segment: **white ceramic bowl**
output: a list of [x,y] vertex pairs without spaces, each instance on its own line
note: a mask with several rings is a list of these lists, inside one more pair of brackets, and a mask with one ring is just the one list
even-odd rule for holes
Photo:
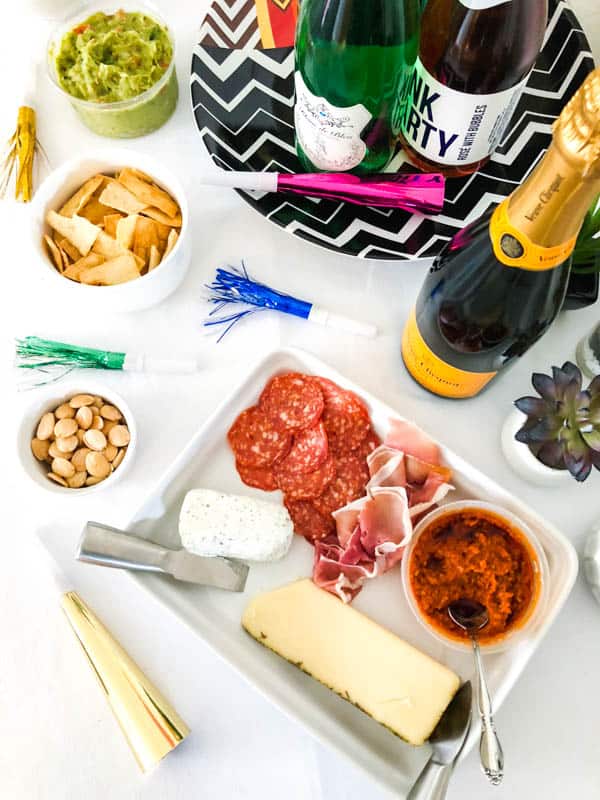
[[[43,488],[54,493],[76,496],[80,496],[114,486],[127,472],[133,460],[137,444],[137,431],[135,421],[131,410],[123,398],[107,386],[85,380],[77,383],[64,382],[54,388],[54,392],[45,392],[45,399],[39,399],[30,405],[24,414],[17,433],[17,448],[20,462],[25,473],[37,484]],[[31,440],[35,435],[38,423],[43,414],[56,408],[61,404],[68,401],[75,395],[81,393],[98,395],[120,410],[130,433],[130,442],[122,462],[106,479],[92,486],[76,489],[64,487],[50,480],[47,476],[49,463],[37,461],[31,450]]]
[[472,649],[469,640],[463,641],[445,635],[428,621],[422,613],[412,590],[409,573],[411,557],[416,543],[421,534],[436,520],[446,515],[472,509],[482,509],[506,521],[510,527],[517,531],[530,547],[530,555],[539,580],[539,590],[518,625],[511,629],[500,639],[496,639],[488,644],[484,640],[479,644],[485,652],[498,652],[526,638],[542,617],[547,600],[549,573],[549,568],[544,551],[530,528],[516,516],[505,509],[488,502],[464,500],[444,504],[424,517],[417,526],[403,556],[401,567],[404,590],[411,610],[417,619],[430,634],[445,645],[453,649],[464,651]]
[[514,408],[506,419],[501,432],[501,445],[505,458],[516,473],[530,483],[539,486],[565,486],[574,480],[570,473],[567,469],[554,469],[545,465],[536,458],[527,445],[516,440],[515,435],[520,429],[527,418],[519,409]]
[[[40,284],[40,291],[47,291],[69,304],[74,303],[92,313],[130,312],[144,309],[157,304],[174,292],[186,275],[191,259],[191,241],[188,205],[181,185],[174,175],[153,158],[130,150],[118,148],[102,148],[68,161],[51,173],[37,190],[31,209],[32,285]],[[169,255],[151,272],[129,282],[112,286],[91,286],[72,281],[64,277],[57,271],[48,254],[43,239],[45,233],[51,232],[44,218],[50,209],[57,211],[86,180],[98,173],[111,174],[127,166],[134,167],[148,174],[175,199],[181,209],[182,225],[178,241]]]

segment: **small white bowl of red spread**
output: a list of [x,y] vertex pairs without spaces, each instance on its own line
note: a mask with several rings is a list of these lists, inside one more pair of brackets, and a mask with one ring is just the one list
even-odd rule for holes
[[448,613],[449,604],[461,600],[476,601],[487,608],[489,623],[477,633],[480,646],[488,652],[498,651],[526,637],[540,621],[546,600],[548,576],[548,565],[544,551],[529,527],[512,513],[490,503],[478,501],[460,501],[446,504],[429,514],[417,525],[402,562],[402,579],[410,607],[418,620],[436,639],[453,648],[465,650],[471,647],[468,635],[452,621]]

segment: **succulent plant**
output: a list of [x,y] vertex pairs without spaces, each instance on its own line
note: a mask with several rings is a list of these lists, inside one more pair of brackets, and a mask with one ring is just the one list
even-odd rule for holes
[[536,372],[532,376],[532,384],[539,396],[526,396],[515,401],[516,407],[528,417],[515,436],[516,440],[525,444],[542,464],[552,468],[568,470],[577,481],[584,481],[589,475],[593,466],[600,471],[600,375],[596,376],[586,389],[582,389],[582,373],[574,363],[566,362],[561,368],[552,366],[552,376]]

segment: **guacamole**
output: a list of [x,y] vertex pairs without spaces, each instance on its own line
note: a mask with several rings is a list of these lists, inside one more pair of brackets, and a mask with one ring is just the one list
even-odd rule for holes
[[[178,90],[173,61],[173,43],[166,28],[144,13],[120,11],[111,14],[95,13],[66,33],[52,52],[56,82],[71,97],[74,108],[88,127],[101,135],[119,137],[138,136],[156,129],[170,117],[176,106]],[[155,94],[148,90],[160,83]],[[136,98],[145,93],[149,94],[137,102]],[[121,103],[117,108],[108,104]]]
[[169,66],[173,55],[173,48],[167,31],[151,18],[141,13],[119,11],[110,15],[98,11],[66,34],[63,38],[56,56],[56,71],[61,87],[72,96],[83,100],[101,102],[115,102],[133,98],[150,88],[158,82]]

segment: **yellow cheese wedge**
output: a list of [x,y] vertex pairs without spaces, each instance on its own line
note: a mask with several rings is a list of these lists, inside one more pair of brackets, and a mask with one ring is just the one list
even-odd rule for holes
[[252,600],[244,612],[242,623],[247,632],[260,642],[355,705],[401,738],[414,745],[420,745],[427,740],[460,685],[459,677],[450,670],[405,642],[395,635],[317,586],[308,578],[258,596]]

